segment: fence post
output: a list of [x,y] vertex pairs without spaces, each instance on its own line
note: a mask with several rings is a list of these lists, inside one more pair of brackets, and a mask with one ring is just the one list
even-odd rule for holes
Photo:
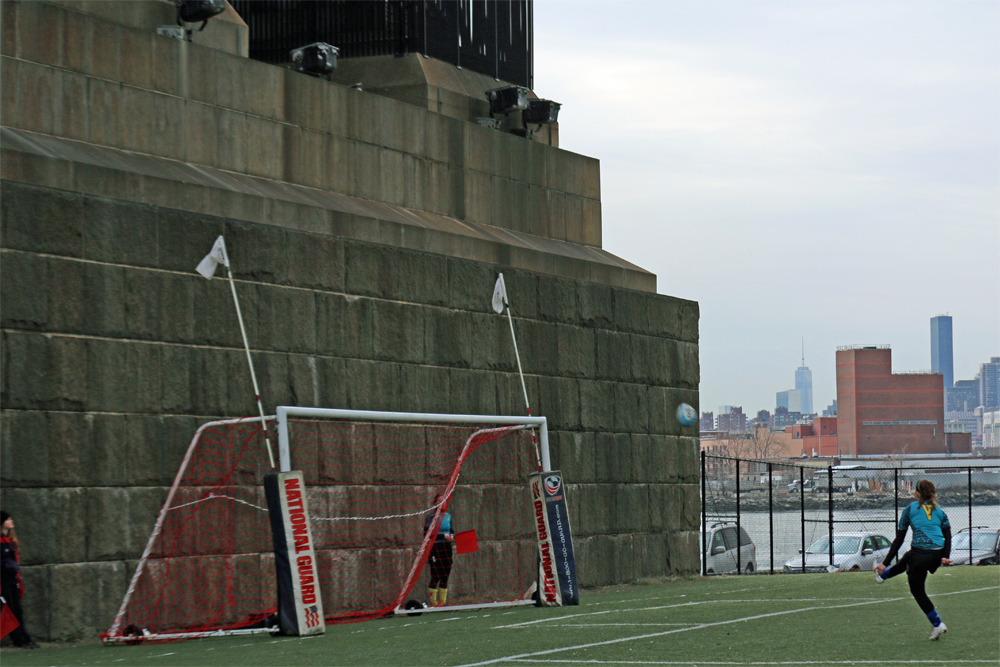
[[894,473],[894,505],[895,517],[893,530],[895,531],[899,524],[899,470],[898,467],[893,469]]
[[774,559],[773,561],[774,547],[773,504],[773,464],[768,463],[768,488],[769,510],[768,514],[769,518],[769,542],[770,574],[774,574]]
[[805,573],[806,571],[805,519],[804,486],[804,468],[800,466],[800,482],[799,486],[800,504],[800,531],[802,572]]
[[736,530],[737,534],[736,539],[737,545],[736,554],[737,574],[742,574],[741,554],[742,540],[741,535],[740,492],[740,459],[736,457],[735,464],[735,482],[736,504]]
[[703,450],[701,453],[701,482],[702,508],[701,537],[700,541],[701,547],[702,575],[704,576],[707,570],[707,551],[709,547],[706,543],[707,537],[706,490],[706,454]]
[[968,469],[968,488],[967,492],[968,498],[968,523],[970,531],[969,538],[969,565],[974,565],[972,558],[973,542],[973,521],[972,498],[972,468],[971,465]]
[[833,492],[833,471],[832,466],[828,466],[828,521],[829,543],[829,565],[833,565],[834,557],[834,549],[833,545],[834,539],[834,515]]

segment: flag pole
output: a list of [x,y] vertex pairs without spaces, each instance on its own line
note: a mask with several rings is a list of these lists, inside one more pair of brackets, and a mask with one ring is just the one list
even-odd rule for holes
[[[511,310],[509,306],[503,274],[499,273],[495,286],[492,303],[494,311],[500,314],[506,309],[518,368],[519,376],[528,416],[532,414],[528,397],[513,324]],[[532,437],[535,448],[538,470],[542,470],[541,461],[536,432],[532,428]]]
[[271,445],[269,438],[266,421],[259,389],[255,373],[250,350],[233,278],[232,272],[229,264],[227,261],[226,266],[230,286],[233,297],[245,350],[258,409],[259,413],[266,446],[271,468],[275,468],[275,462]]
[[244,324],[226,247],[223,236],[219,236],[216,241],[211,252],[201,261],[196,270],[206,278],[212,278],[219,263],[223,263],[226,268],[240,329],[260,418],[261,424],[271,468],[275,468],[275,462],[267,428],[266,420]]

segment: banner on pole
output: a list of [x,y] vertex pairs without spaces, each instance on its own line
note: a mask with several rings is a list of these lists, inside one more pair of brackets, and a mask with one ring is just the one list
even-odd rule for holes
[[492,300],[492,307],[497,314],[502,314],[505,306],[508,302],[504,279],[502,273],[500,273],[495,284]]
[[306,501],[303,475],[302,471],[268,472],[264,479],[274,546],[277,587],[278,623],[282,634],[300,636],[323,634],[325,630],[324,612],[316,570],[317,566]]
[[197,272],[207,278],[212,278],[219,264],[229,267],[229,261],[225,246],[224,237],[220,235],[216,240],[211,250],[201,261],[196,268]]
[[579,594],[570,526],[561,474],[558,470],[532,473],[529,478],[537,538],[539,547],[539,580],[538,591],[539,601],[542,606],[563,606],[579,604]]

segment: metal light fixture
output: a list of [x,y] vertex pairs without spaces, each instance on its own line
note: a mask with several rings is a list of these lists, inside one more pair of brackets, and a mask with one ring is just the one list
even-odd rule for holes
[[290,57],[296,71],[314,76],[329,76],[337,66],[338,47],[322,42],[317,42],[290,51]]
[[490,104],[490,112],[491,116],[498,114],[506,114],[514,111],[528,109],[528,98],[527,100],[528,89],[521,86],[512,85],[485,91],[485,94]]
[[551,124],[557,122],[559,110],[562,104],[549,100],[539,99],[529,100],[527,108],[522,111],[522,121],[525,125],[532,124]]
[[225,11],[226,7],[226,0],[175,0],[177,11],[177,21],[178,25],[183,25],[183,23],[191,23],[199,21],[203,22],[199,31],[204,29],[209,19]]

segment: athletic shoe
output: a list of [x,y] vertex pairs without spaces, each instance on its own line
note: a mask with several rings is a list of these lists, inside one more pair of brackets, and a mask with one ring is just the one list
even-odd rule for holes
[[946,625],[942,622],[941,624],[933,628],[932,632],[929,638],[931,640],[938,640],[947,630]]
[[880,575],[877,570],[879,563],[876,563],[873,567],[873,571],[875,574],[875,579],[877,584],[881,584],[884,583],[885,579],[883,579]]

